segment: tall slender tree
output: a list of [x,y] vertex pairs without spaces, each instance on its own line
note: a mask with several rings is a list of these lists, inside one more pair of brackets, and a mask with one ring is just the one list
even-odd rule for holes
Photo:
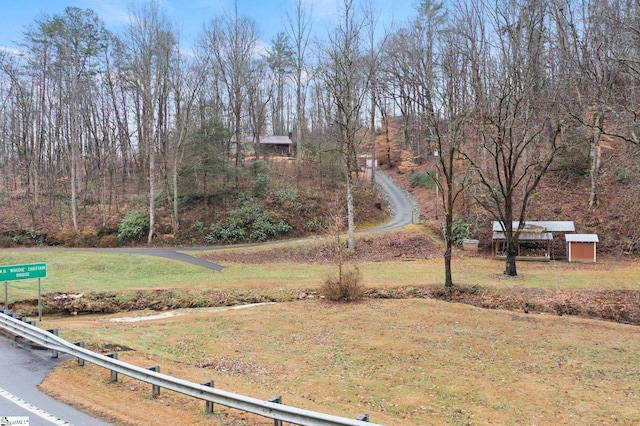
[[293,13],[287,15],[287,33],[293,44],[294,56],[294,73],[296,100],[295,102],[296,114],[295,136],[296,152],[296,174],[299,178],[303,154],[303,131],[305,127],[305,119],[304,115],[305,107],[305,89],[306,67],[309,61],[307,57],[307,53],[309,45],[309,38],[312,30],[311,17],[311,11],[305,8],[303,0],[296,0]]
[[74,229],[78,231],[77,199],[82,157],[81,153],[82,149],[81,133],[82,121],[81,104],[88,100],[80,95],[88,89],[92,77],[98,70],[101,53],[105,49],[108,36],[104,25],[95,12],[74,7],[67,7],[62,15],[55,15],[38,22],[37,29],[27,35],[33,45],[41,45],[40,52],[50,52],[51,58],[43,57],[43,61],[51,63],[60,79],[58,83],[66,105],[66,121],[69,129],[65,133],[67,140],[71,201],[71,216]]
[[362,127],[361,114],[363,110],[369,82],[367,74],[366,57],[363,47],[363,32],[364,20],[357,16],[354,0],[344,0],[341,11],[340,24],[329,35],[329,44],[322,70],[322,80],[333,102],[333,123],[335,127],[335,136],[338,148],[342,157],[346,187],[346,196],[348,239],[348,249],[355,250],[355,212],[353,188],[353,173],[357,173],[357,148],[362,142]]
[[242,164],[243,118],[247,109],[247,92],[250,79],[252,61],[256,51],[259,33],[256,22],[248,18],[239,16],[236,4],[234,14],[217,18],[210,22],[206,28],[201,42],[210,55],[210,66],[216,69],[215,71],[225,88],[228,105],[228,109],[231,113],[233,121],[232,127],[235,138],[235,164],[238,169]]
[[171,25],[161,11],[157,3],[152,2],[133,12],[133,17],[123,44],[125,60],[121,76],[126,77],[133,91],[132,95],[136,106],[135,113],[139,149],[146,161],[146,171],[148,179],[149,209],[149,231],[146,242],[150,243],[155,233],[155,204],[157,185],[157,154],[165,149],[169,134],[169,111],[170,69],[173,57],[177,51],[176,37]]

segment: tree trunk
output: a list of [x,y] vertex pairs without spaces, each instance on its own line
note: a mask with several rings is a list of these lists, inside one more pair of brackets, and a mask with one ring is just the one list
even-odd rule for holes
[[349,250],[355,250],[355,219],[353,191],[353,179],[348,166],[346,182],[347,190],[347,204],[348,226],[348,246]]
[[448,214],[446,215],[445,224],[446,248],[444,254],[445,278],[445,282],[444,284],[445,288],[453,288],[452,273],[452,241],[450,237],[452,233],[452,227],[453,219],[452,215]]
[[507,242],[507,250],[505,270],[504,274],[508,276],[517,276],[516,262],[517,252],[516,245],[512,242]]
[[147,243],[151,243],[153,238],[155,225],[155,176],[154,178],[155,170],[155,157],[153,143],[149,143],[149,210],[149,231],[147,241]]
[[604,119],[604,114],[600,113],[599,114],[596,119],[597,120],[596,124],[599,128],[594,128],[590,144],[590,185],[589,208],[598,208],[600,204],[598,184],[601,160],[601,148],[599,144],[602,132],[598,129],[602,127]]

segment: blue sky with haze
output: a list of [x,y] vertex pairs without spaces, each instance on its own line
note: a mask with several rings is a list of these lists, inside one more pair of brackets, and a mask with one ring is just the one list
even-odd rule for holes
[[[0,46],[15,48],[16,42],[22,40],[26,27],[44,16],[61,15],[67,5],[94,10],[109,29],[118,34],[129,22],[129,11],[145,1],[136,0],[0,0]],[[230,0],[158,0],[161,9],[178,30],[184,47],[193,42],[202,29],[204,24],[217,17],[227,13],[233,13],[236,1]],[[294,0],[237,0],[239,15],[251,18],[257,22],[261,33],[261,40],[268,45],[277,33],[285,30],[287,13],[293,13]],[[409,17],[415,14],[414,4],[417,0],[371,0],[380,14],[379,28],[389,27],[392,22],[405,23]],[[341,0],[303,0],[305,5],[312,6],[313,28],[319,36],[324,36],[334,23],[340,8]]]

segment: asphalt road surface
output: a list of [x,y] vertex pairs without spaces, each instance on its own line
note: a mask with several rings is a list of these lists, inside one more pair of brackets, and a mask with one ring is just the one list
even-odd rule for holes
[[389,207],[392,217],[390,221],[380,226],[367,230],[367,232],[371,232],[396,229],[412,223],[414,219],[418,214],[419,210],[415,201],[412,196],[408,193],[394,180],[384,172],[378,171],[375,174],[375,181],[381,191],[381,195],[385,198]]
[[51,358],[51,350],[34,349],[26,343],[20,344],[3,335],[0,335],[0,423],[4,417],[16,417],[27,418],[30,426],[73,425],[88,426],[105,426],[109,424],[95,419],[40,392],[37,388],[48,372],[62,360],[67,359],[68,355],[62,355],[57,359]]

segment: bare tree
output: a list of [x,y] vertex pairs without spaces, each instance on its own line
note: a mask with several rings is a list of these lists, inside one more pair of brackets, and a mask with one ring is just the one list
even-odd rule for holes
[[285,135],[289,130],[285,125],[285,119],[284,115],[285,109],[285,87],[287,78],[293,70],[294,64],[293,58],[294,52],[288,36],[283,32],[279,32],[271,42],[271,46],[266,56],[266,60],[272,72],[275,81],[274,100],[272,103],[272,127],[274,135]]
[[251,65],[258,39],[258,29],[255,21],[238,16],[237,5],[234,14],[214,19],[206,28],[203,38],[203,44],[210,54],[211,66],[215,68],[218,75],[225,88],[229,109],[233,117],[233,129],[235,137],[235,161],[236,167],[240,167],[242,158],[242,141],[243,115],[247,107],[246,103],[248,84],[250,79]]
[[363,20],[357,18],[353,0],[344,0],[342,7],[340,25],[329,34],[329,44],[323,68],[322,80],[334,104],[333,119],[336,130],[336,141],[344,163],[344,170],[346,185],[347,220],[348,230],[348,249],[355,249],[355,214],[353,192],[353,173],[357,171],[356,151],[362,140],[362,128],[361,113],[363,109],[369,80],[367,74],[366,58],[363,48]]
[[65,95],[64,101],[66,105],[66,119],[68,124],[67,143],[69,154],[71,205],[71,215],[74,229],[78,232],[77,198],[80,163],[82,158],[81,125],[82,118],[81,103],[88,101],[80,95],[89,87],[92,76],[97,70],[100,53],[106,48],[107,33],[102,22],[93,11],[72,7],[67,7],[63,15],[57,15],[44,20],[38,23],[38,28],[29,35],[31,43],[43,45],[41,52],[46,52],[46,47],[50,46],[51,59],[43,58],[43,60],[51,62],[60,79],[59,87]]
[[303,153],[303,130],[305,126],[304,111],[304,90],[306,86],[304,81],[305,77],[305,69],[307,62],[307,49],[309,45],[309,39],[311,31],[311,12],[306,9],[302,0],[296,0],[293,15],[287,13],[287,18],[288,22],[287,31],[289,38],[293,41],[294,59],[294,74],[296,97],[296,122],[295,131],[296,153],[296,166],[297,176],[299,176]]
[[248,77],[248,108],[250,125],[253,137],[254,150],[256,161],[259,157],[260,151],[260,139],[266,127],[267,115],[267,107],[272,98],[272,93],[276,91],[276,98],[278,97],[277,93],[281,89],[277,80],[275,89],[269,84],[269,80],[266,65],[262,60],[254,60],[251,66],[251,71]]
[[[444,229],[445,248],[444,255],[445,276],[444,285],[448,288],[453,287],[452,268],[452,252],[454,236],[454,213],[456,203],[465,190],[466,178],[462,170],[460,149],[463,145],[473,110],[473,105],[470,101],[468,79],[473,64],[468,60],[463,33],[458,30],[459,22],[455,18],[445,27],[446,14],[441,3],[424,1],[419,10],[423,28],[434,35],[432,47],[433,61],[437,65],[429,80],[420,80],[427,86],[418,92],[433,94],[433,104],[430,96],[416,98],[417,103],[428,101],[428,105],[420,105],[421,114],[434,149],[436,173],[429,173],[438,188],[445,214]],[[440,78],[435,78],[436,73]]]
[[375,183],[376,155],[376,113],[378,105],[377,99],[378,95],[378,76],[381,63],[381,58],[386,40],[386,35],[382,38],[382,42],[376,43],[376,32],[378,29],[378,22],[379,16],[376,12],[373,4],[370,2],[365,5],[364,13],[365,17],[369,47],[368,56],[369,100],[369,148],[371,164],[370,173],[371,184]]
[[[516,261],[518,240],[525,223],[527,208],[531,199],[559,149],[560,122],[552,118],[552,113],[557,110],[552,82],[539,66],[544,60],[544,46],[546,7],[544,1],[532,0],[523,3],[508,0],[499,2],[494,12],[493,30],[498,47],[496,57],[484,63],[492,65],[483,70],[488,85],[484,94],[485,104],[481,109],[482,121],[475,124],[483,152],[490,160],[490,166],[483,168],[469,148],[462,153],[472,168],[482,191],[474,197],[494,218],[502,224],[506,240],[506,262],[505,275],[517,276]],[[514,220],[518,220],[518,228],[513,228]]]
[[133,18],[126,35],[126,40],[123,44],[126,68],[121,75],[126,76],[132,88],[136,109],[135,115],[139,148],[147,160],[147,169],[149,197],[149,230],[147,241],[150,243],[155,233],[155,206],[157,170],[156,163],[158,150],[164,150],[169,134],[168,118],[169,98],[169,78],[172,58],[177,49],[177,43],[172,27],[160,10],[157,3],[153,2],[133,12]]

